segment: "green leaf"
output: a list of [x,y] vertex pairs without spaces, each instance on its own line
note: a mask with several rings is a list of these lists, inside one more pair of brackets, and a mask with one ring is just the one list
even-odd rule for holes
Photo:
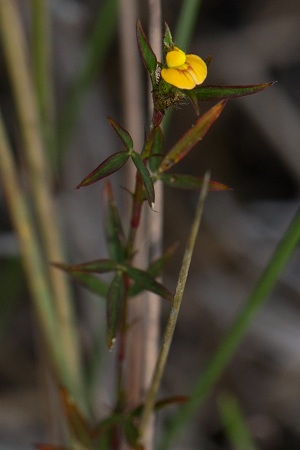
[[70,430],[71,435],[81,444],[89,448],[91,447],[92,443],[92,428],[82,414],[77,406],[74,401],[69,394],[66,389],[62,388],[61,391],[61,396],[64,408],[68,426]]
[[155,196],[154,188],[152,179],[150,174],[148,170],[145,165],[145,163],[141,156],[136,152],[132,150],[131,157],[135,165],[143,183],[143,185],[145,189],[148,202],[151,207],[153,207],[154,206]]
[[79,264],[75,265],[66,265],[62,263],[52,263],[52,265],[68,272],[88,272],[101,273],[105,273],[113,271],[120,270],[120,266],[118,262],[110,259],[101,259],[93,261]]
[[73,279],[78,282],[92,292],[102,297],[106,298],[108,290],[108,285],[107,283],[92,275],[79,271],[73,270],[69,270],[69,266],[65,264],[61,263],[54,263],[53,266],[61,269],[68,273],[71,277]]
[[108,284],[95,276],[88,274],[90,273],[85,273],[73,271],[69,271],[69,275],[76,281],[86,288],[90,291],[104,298],[107,296],[108,288]]
[[[189,175],[176,174],[170,173],[163,173],[159,175],[159,179],[167,185],[171,187],[185,189],[195,190],[199,190],[202,188],[204,179],[202,177],[198,177]],[[223,184],[215,181],[209,181],[209,191],[219,191],[230,190],[232,189]]]
[[128,418],[124,424],[124,433],[128,443],[129,443],[130,447],[131,448],[135,450],[144,450],[145,448],[142,444],[138,442],[139,438],[139,434],[137,426],[136,426],[131,418],[129,420]]
[[[161,274],[166,264],[176,250],[178,246],[177,244],[174,244],[165,251],[161,257],[151,263],[148,268],[146,272],[154,278],[155,278]],[[134,296],[138,294],[142,291],[143,291],[143,287],[139,284],[138,283],[134,283],[129,289],[129,293],[130,297]]]
[[213,124],[217,119],[225,107],[226,101],[222,101],[215,105],[202,115],[195,124],[194,126],[187,131],[171,149],[166,155],[161,163],[159,168],[159,172],[164,172],[184,158],[190,151],[204,136]]
[[125,257],[125,236],[120,217],[115,200],[113,194],[112,190],[111,183],[108,182],[105,187],[105,192],[104,190],[106,205],[106,219],[105,224],[106,238],[108,245],[108,247],[111,258],[119,262],[123,261]]
[[160,283],[155,280],[155,278],[145,271],[129,266],[124,264],[125,269],[129,277],[146,290],[150,291],[167,300],[172,302],[173,295],[167,288]]
[[258,450],[250,433],[247,426],[246,421],[240,409],[238,402],[235,397],[228,393],[222,393],[219,397],[218,402],[221,419],[225,428],[225,432],[227,436],[229,441],[234,449],[253,450]]
[[153,173],[157,171],[163,156],[162,157],[163,147],[163,135],[162,131],[160,127],[156,127],[158,128],[155,128],[153,140],[151,149],[151,153],[149,159],[149,165],[150,169]]
[[164,57],[169,50],[170,52],[170,49],[173,49],[174,45],[170,29],[167,23],[165,23],[165,32],[163,42]]
[[[199,101],[220,100],[240,97],[254,94],[266,89],[274,84],[276,82],[269,82],[267,83],[252,85],[228,86],[201,86],[197,87],[190,91],[192,95],[197,97]],[[185,91],[188,96],[189,96],[189,91]]]
[[144,64],[148,72],[149,72],[152,84],[154,87],[156,84],[156,76],[157,60],[148,40],[147,39],[143,30],[140,21],[137,21],[137,40],[140,53]]
[[122,272],[118,271],[115,275],[111,283],[108,291],[107,300],[107,331],[106,336],[108,349],[111,350],[120,329],[122,313],[123,309],[125,296],[125,291],[126,293]]
[[127,130],[126,130],[118,124],[115,120],[110,117],[108,119],[111,125],[114,129],[127,149],[129,151],[131,151],[133,148],[133,142],[131,137]]
[[129,157],[128,151],[120,151],[110,156],[105,160],[95,169],[82,180],[76,187],[77,189],[88,186],[114,173],[120,169],[127,161]]
[[114,414],[100,421],[100,422],[95,425],[93,432],[93,437],[96,438],[100,435],[115,427],[117,425],[121,425],[124,421],[124,415],[122,414]]

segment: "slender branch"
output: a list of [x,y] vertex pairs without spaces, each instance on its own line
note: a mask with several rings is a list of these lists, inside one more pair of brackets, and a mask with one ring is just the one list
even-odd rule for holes
[[205,175],[203,185],[200,194],[195,216],[191,229],[182,264],[175,294],[165,331],[156,365],[151,384],[146,396],[145,400],[139,428],[141,438],[142,440],[155,403],[171,345],[176,324],[183,296],[193,251],[202,216],[205,200],[208,190],[210,176],[208,172]]

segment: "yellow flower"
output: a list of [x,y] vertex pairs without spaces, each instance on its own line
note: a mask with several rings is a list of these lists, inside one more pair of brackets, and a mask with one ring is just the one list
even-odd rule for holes
[[183,51],[176,47],[175,47],[166,54],[166,61],[167,67],[161,70],[161,76],[166,82],[178,88],[190,90],[204,81],[207,75],[207,67],[204,61],[199,56],[191,54],[186,55]]

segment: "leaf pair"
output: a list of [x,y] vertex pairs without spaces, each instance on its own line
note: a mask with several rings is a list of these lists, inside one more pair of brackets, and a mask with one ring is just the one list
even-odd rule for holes
[[[81,264],[68,266],[64,264],[55,264],[53,265],[71,274],[75,274],[75,278],[87,285],[92,285],[100,288],[106,298],[107,324],[107,347],[111,349],[120,330],[122,314],[127,290],[127,280],[134,281],[135,291],[142,290],[148,290],[169,301],[172,301],[173,297],[172,293],[163,285],[157,281],[150,273],[134,267],[124,262],[122,264],[117,261],[110,259],[101,259]],[[114,272],[113,278],[110,284],[105,287],[102,283],[98,285],[95,280],[90,278],[90,273],[96,273],[100,274],[109,272]]]

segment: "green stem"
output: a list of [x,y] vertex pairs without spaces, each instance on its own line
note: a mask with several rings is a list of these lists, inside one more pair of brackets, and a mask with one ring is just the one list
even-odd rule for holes
[[53,296],[44,262],[41,253],[33,223],[26,200],[19,186],[16,168],[12,156],[13,152],[9,144],[0,112],[0,176],[11,218],[19,239],[22,258],[29,286],[36,309],[42,331],[49,350],[49,354],[53,357],[53,364],[56,372],[64,382],[68,382],[64,361],[64,357],[61,345],[57,342],[58,328],[54,308]]
[[[6,58],[8,70],[10,77],[23,140],[24,155],[27,162],[28,176],[37,222],[40,228],[44,246],[45,258],[47,262],[64,260],[60,239],[51,189],[49,167],[43,141],[36,99],[30,71],[28,53],[20,17],[15,0],[0,0],[0,27],[4,54]],[[68,384],[77,399],[83,403],[84,399],[77,330],[75,324],[73,306],[71,302],[69,287],[66,276],[48,265],[49,270],[48,274],[51,281],[55,303],[56,319],[58,326],[55,345],[63,349],[66,361],[61,361],[61,370],[65,372],[68,370]],[[55,344],[50,338],[51,344]]]
[[206,173],[200,194],[195,217],[191,230],[183,259],[176,290],[161,346],[156,365],[150,386],[147,392],[141,417],[139,428],[140,437],[143,438],[149,420],[155,403],[171,345],[176,324],[184,292],[189,269],[194,247],[200,224],[205,200],[208,191],[209,179],[209,174]]
[[167,449],[182,430],[190,421],[213,387],[230,361],[233,355],[245,334],[254,316],[259,310],[270,293],[298,244],[300,239],[300,210],[298,210],[291,224],[274,253],[272,258],[269,263],[251,294],[244,308],[233,324],[207,368],[196,383],[193,389],[189,400],[175,415],[158,449],[163,450]]

